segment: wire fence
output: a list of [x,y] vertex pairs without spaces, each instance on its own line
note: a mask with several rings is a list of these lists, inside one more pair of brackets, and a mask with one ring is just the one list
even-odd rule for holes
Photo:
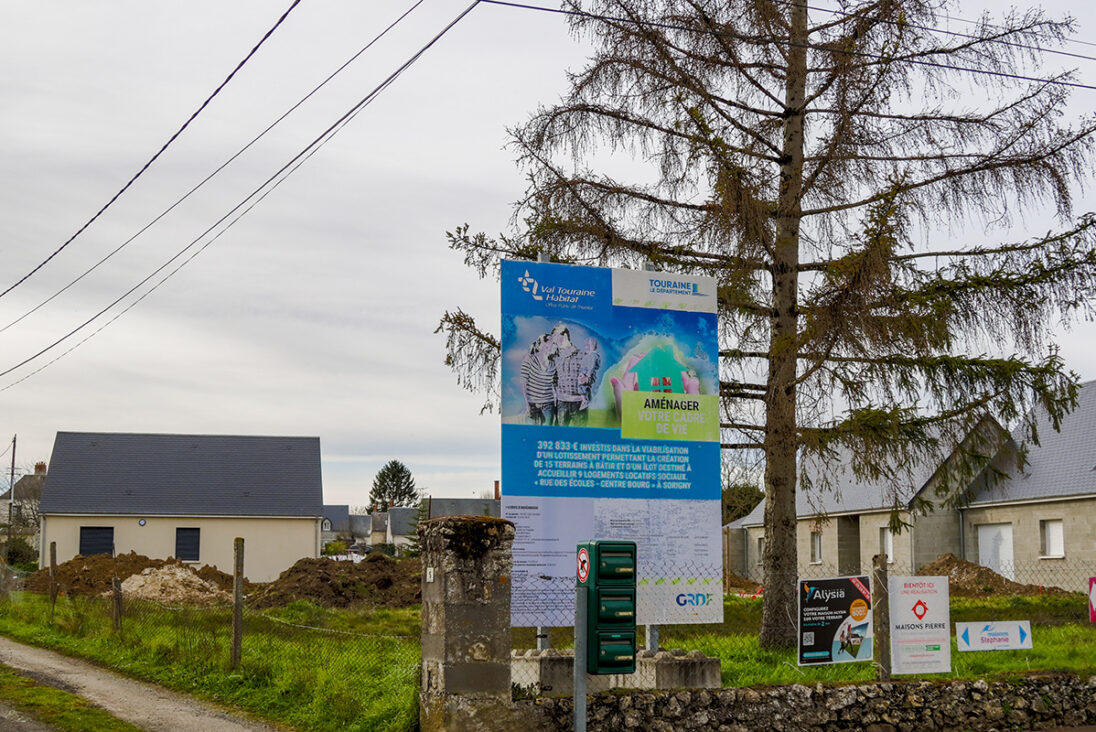
[[234,664],[234,603],[195,604],[166,604],[110,592],[95,596],[58,592],[55,601],[47,594],[23,591],[16,573],[0,570],[0,631],[9,636],[73,653],[151,680],[248,706],[249,695],[261,708],[272,703],[290,721],[296,713],[292,707],[321,714],[333,729],[409,729],[417,718],[421,652],[417,613],[391,633],[376,633],[331,626],[345,621],[346,616],[302,601],[277,609],[240,608],[239,660]]

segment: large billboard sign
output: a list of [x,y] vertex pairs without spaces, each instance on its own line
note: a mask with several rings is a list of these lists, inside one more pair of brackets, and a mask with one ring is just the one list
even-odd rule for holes
[[868,576],[802,580],[798,582],[798,614],[799,620],[798,665],[827,664],[873,660],[873,625],[870,584]]
[[506,260],[502,264],[502,513],[516,525],[511,618],[515,626],[559,626],[573,623],[575,544],[591,540],[623,540],[637,542],[637,621],[644,624],[722,621],[722,586],[716,281],[708,277]]
[[909,577],[891,576],[888,581],[889,589],[891,656],[892,674],[947,673],[951,672],[950,605],[948,577],[914,576]]

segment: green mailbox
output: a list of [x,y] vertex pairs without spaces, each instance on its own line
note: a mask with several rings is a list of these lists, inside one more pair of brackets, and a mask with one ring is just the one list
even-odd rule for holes
[[636,639],[636,547],[635,542],[609,541],[594,541],[578,544],[577,577],[578,586],[586,588],[587,631],[586,636],[586,669],[592,675],[635,673]]

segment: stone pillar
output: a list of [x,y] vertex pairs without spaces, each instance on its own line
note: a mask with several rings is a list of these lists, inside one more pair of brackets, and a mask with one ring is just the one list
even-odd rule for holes
[[491,517],[447,516],[421,522],[418,527],[422,558],[422,658],[420,708],[420,722],[423,732],[438,730],[458,732],[508,729],[511,705],[511,671],[510,587],[514,525],[509,521]]

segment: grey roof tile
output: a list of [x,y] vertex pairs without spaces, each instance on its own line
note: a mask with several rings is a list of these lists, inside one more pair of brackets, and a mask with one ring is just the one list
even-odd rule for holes
[[474,516],[500,516],[500,501],[495,499],[475,498],[446,498],[430,497],[429,502],[430,517],[467,515]]
[[238,516],[321,516],[323,508],[319,437],[283,437],[59,432],[56,436],[48,478],[41,502],[42,513]]
[[323,507],[323,517],[331,521],[331,531],[338,532],[347,532],[350,528],[349,505],[343,504],[325,504]]
[[[1087,382],[1080,388],[1077,407],[1061,421],[1061,431],[1054,430],[1046,410],[1039,406],[1034,414],[1041,445],[1029,445],[1028,465],[1021,471],[1011,459],[1004,467],[1008,475],[991,487],[983,487],[973,498],[969,505],[1013,501],[1029,501],[1044,498],[1096,495],[1096,382]],[[1012,437],[1014,446],[1022,438],[1016,429]]]
[[389,509],[388,516],[392,536],[409,536],[413,533],[415,516],[418,511],[418,507],[394,507]]

